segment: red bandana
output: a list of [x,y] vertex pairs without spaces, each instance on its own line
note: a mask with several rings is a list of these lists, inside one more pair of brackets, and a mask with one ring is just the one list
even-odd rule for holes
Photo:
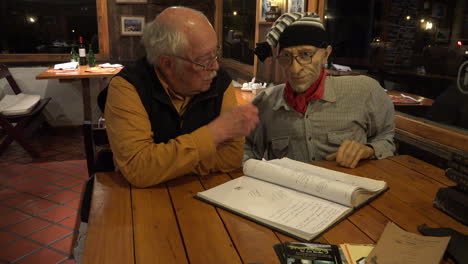
[[323,96],[324,89],[323,89],[326,76],[326,72],[323,68],[318,79],[303,93],[296,95],[289,82],[286,82],[285,92],[284,93],[285,99],[290,106],[294,108],[298,112],[304,114],[307,109],[307,104],[309,101],[321,99]]

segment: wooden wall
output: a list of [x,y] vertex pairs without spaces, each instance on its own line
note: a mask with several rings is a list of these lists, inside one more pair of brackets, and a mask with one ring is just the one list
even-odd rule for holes
[[202,12],[208,17],[212,24],[214,23],[215,0],[181,0],[177,1],[165,0],[148,0],[148,3],[142,4],[116,3],[116,0],[108,0],[108,16],[109,32],[110,54],[110,61],[114,63],[123,63],[134,60],[144,55],[144,49],[140,42],[141,36],[122,36],[120,33],[121,16],[145,16],[146,23],[152,21],[156,15],[166,8],[172,6],[187,6],[198,10]]

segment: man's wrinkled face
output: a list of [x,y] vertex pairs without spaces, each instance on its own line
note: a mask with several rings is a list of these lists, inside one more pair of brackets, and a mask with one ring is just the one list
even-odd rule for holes
[[218,51],[217,40],[217,36],[212,27],[207,23],[201,25],[194,30],[186,32],[188,43],[182,54],[172,57],[175,67],[171,72],[173,73],[169,77],[172,89],[177,93],[184,96],[191,96],[208,91],[219,67],[217,59]]
[[283,70],[287,80],[290,84],[293,90],[297,93],[303,93],[319,78],[322,68],[326,63],[331,51],[331,46],[324,48],[318,48],[314,46],[302,45],[304,46],[297,46],[285,48],[283,49],[277,59]]
[[[212,82],[214,77],[216,77],[217,70],[219,69],[219,65],[217,61],[217,48],[216,44],[208,51],[203,51],[198,55],[194,55],[193,58],[186,58],[194,62],[186,61],[179,61],[179,76],[180,80],[184,85],[183,92],[180,94],[187,95],[194,95],[203,92],[208,91]],[[192,62],[198,63],[196,64]]]

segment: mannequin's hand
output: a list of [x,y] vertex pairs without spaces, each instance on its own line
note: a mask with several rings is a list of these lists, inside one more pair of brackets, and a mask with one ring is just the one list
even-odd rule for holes
[[341,145],[338,150],[338,151],[327,156],[326,155],[326,160],[330,161],[335,160],[341,166],[351,168],[355,168],[361,159],[366,159],[370,158],[374,156],[374,149],[370,147],[351,140],[345,140]]

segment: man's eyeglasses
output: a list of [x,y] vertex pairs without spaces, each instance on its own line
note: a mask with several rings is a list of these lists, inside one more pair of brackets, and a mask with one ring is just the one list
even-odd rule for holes
[[297,55],[286,54],[278,56],[276,58],[278,62],[281,66],[286,67],[291,65],[294,58],[301,65],[306,65],[311,63],[312,59],[315,54],[315,52],[302,52],[301,54]]
[[203,68],[205,71],[213,67],[214,63],[218,60],[219,56],[219,52],[220,48],[219,47],[216,51],[216,55],[213,57],[204,61],[205,62],[199,62],[193,61],[187,58],[182,57],[177,55],[172,55],[172,56],[187,62],[189,62]]

